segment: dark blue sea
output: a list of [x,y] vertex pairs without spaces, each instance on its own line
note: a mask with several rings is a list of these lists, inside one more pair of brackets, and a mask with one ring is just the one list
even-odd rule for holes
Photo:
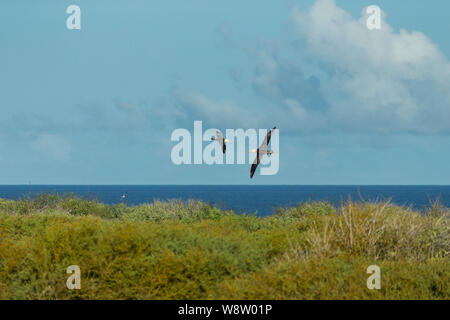
[[428,206],[437,199],[444,205],[450,207],[450,186],[351,186],[323,185],[319,186],[295,185],[262,185],[258,186],[238,185],[0,185],[0,198],[19,199],[28,196],[32,197],[40,193],[57,193],[61,194],[72,193],[85,198],[95,198],[99,201],[110,204],[121,203],[122,194],[126,196],[123,201],[129,205],[134,205],[151,202],[157,200],[179,199],[184,200],[195,199],[211,203],[222,209],[231,209],[239,213],[256,213],[260,216],[272,214],[280,207],[291,207],[303,202],[314,200],[325,200],[337,205],[350,198],[354,200],[384,201],[389,200],[397,205],[411,206],[416,209],[421,210]]

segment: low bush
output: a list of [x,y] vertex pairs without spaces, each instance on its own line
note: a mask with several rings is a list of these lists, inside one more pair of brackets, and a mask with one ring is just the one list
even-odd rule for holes
[[[106,205],[93,200],[84,200],[71,195],[42,195],[36,198],[15,201],[0,199],[0,299],[450,299],[450,265],[449,261],[450,239],[449,210],[439,205],[433,206],[423,213],[385,203],[348,202],[337,208],[327,203],[312,202],[279,211],[271,216],[260,218],[253,215],[241,215],[219,209],[198,201],[183,201],[155,202],[138,206]],[[376,264],[381,268],[381,290],[368,290],[366,267]],[[69,290],[66,286],[68,265],[78,265],[81,269],[81,290]]]

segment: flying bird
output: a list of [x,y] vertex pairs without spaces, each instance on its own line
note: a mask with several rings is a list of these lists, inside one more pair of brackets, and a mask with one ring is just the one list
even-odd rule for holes
[[269,143],[273,132],[276,128],[275,126],[274,128],[269,131],[266,136],[264,140],[258,149],[253,149],[248,152],[250,153],[254,152],[256,153],[256,157],[251,167],[250,174],[250,178],[252,178],[261,160],[261,159],[265,154],[270,155],[274,153],[273,151],[267,149]]
[[216,141],[218,141],[222,148],[223,153],[227,152],[226,151],[226,142],[228,142],[228,140],[224,138],[223,138],[222,134],[218,131],[216,131],[217,136],[216,137],[212,137],[211,140]]

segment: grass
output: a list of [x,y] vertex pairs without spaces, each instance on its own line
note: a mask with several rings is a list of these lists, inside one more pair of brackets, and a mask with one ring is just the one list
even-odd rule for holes
[[[184,202],[179,201],[159,202],[131,207],[122,204],[111,206],[92,200],[84,200],[71,195],[43,195],[39,197],[14,201],[0,199],[0,299],[446,299],[450,299],[450,234],[449,209],[436,204],[422,213],[386,203],[349,202],[337,208],[327,203],[305,203],[294,208],[282,209],[272,216],[261,218],[251,215],[240,215],[196,201]],[[74,264],[81,267],[81,290],[68,290],[66,268]],[[366,267],[375,264],[381,268],[381,290],[368,290]]]

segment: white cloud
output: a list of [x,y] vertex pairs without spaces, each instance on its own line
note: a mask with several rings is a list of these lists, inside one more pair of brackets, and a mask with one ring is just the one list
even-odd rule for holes
[[69,159],[69,155],[71,150],[71,146],[69,142],[63,137],[58,135],[48,134],[40,134],[31,144],[32,148],[37,151],[44,155],[50,156],[56,160],[60,161],[64,161]]
[[[294,30],[295,38],[289,52],[285,51],[286,45],[276,41],[256,41],[256,45],[236,45],[249,54],[255,67],[251,83],[255,97],[252,104],[232,101],[232,97],[216,98],[194,91],[179,88],[172,90],[166,102],[151,110],[152,116],[169,125],[191,125],[193,120],[203,120],[206,125],[224,128],[260,128],[278,125],[282,130],[297,134],[306,132],[377,133],[450,133],[450,63],[435,44],[423,33],[417,31],[395,30],[383,20],[381,30],[369,30],[366,25],[367,16],[364,9],[361,18],[356,18],[335,4],[334,0],[317,0],[309,9],[302,10],[295,6],[291,9],[291,26]],[[231,75],[233,81],[241,87],[244,80],[239,70],[234,69]],[[132,123],[138,123],[143,115],[134,108],[125,108],[132,113]],[[236,46],[227,27],[222,26],[229,44]]]
[[255,73],[253,81],[253,87],[256,93],[277,103],[281,103],[286,100],[295,101],[311,111],[325,111],[329,107],[327,102],[323,98],[320,86],[320,82],[318,78],[313,76],[306,77],[297,63],[284,61],[277,54],[266,49],[262,49],[258,56]]
[[307,54],[319,63],[327,74],[322,86],[324,97],[331,107],[323,121],[345,130],[363,131],[416,132],[422,133],[443,132],[450,132],[450,63],[431,40],[421,32],[401,30],[397,32],[383,21],[381,30],[368,30],[366,26],[366,17],[362,16],[359,20],[337,6],[333,0],[317,0],[308,10],[304,11],[295,6],[292,10],[292,19],[294,27],[300,38],[305,44]]
[[173,112],[179,119],[192,122],[194,120],[203,120],[207,125],[214,126],[218,126],[228,128],[243,127],[241,128],[252,127],[256,127],[267,118],[262,111],[252,107],[247,107],[239,106],[230,101],[224,100],[215,100],[198,93],[182,89],[175,89],[172,94],[175,100],[175,105],[180,109]]

